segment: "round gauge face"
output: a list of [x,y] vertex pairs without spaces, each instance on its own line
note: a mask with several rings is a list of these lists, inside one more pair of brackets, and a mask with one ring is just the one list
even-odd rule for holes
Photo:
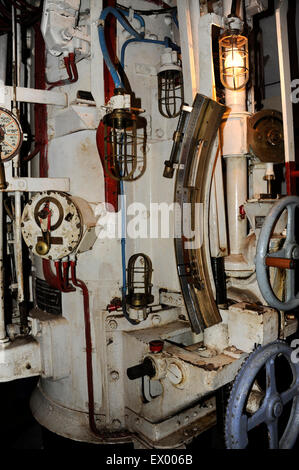
[[21,127],[18,121],[14,115],[9,111],[5,109],[0,107],[0,144],[1,160],[5,161],[9,160],[15,156],[18,152],[22,143],[22,132]]
[[73,200],[66,194],[54,191],[36,193],[26,205],[23,212],[22,219],[22,232],[25,243],[34,254],[49,260],[59,260],[75,251],[78,247],[83,235],[83,225],[81,212]]

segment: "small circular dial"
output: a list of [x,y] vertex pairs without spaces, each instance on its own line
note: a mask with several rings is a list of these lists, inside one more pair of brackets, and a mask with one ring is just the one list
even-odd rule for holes
[[14,115],[9,111],[5,109],[0,107],[0,152],[2,161],[7,161],[14,157],[18,152],[22,143],[23,137],[21,127],[18,121]]

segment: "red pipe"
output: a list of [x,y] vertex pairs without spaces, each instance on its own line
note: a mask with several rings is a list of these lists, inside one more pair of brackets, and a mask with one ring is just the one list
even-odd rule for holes
[[[35,148],[31,153],[24,158],[24,161],[29,161],[40,152],[40,172],[40,176],[46,176],[46,174],[41,174],[47,172],[46,151],[46,147],[48,143],[47,128],[46,124],[47,120],[47,109],[46,105],[40,104],[34,104],[35,124]],[[35,89],[45,89],[45,44],[40,29],[40,24],[36,24],[34,27],[35,35]]]
[[[110,205],[116,213],[118,210],[118,203],[119,185],[117,181],[109,177],[105,170],[104,134],[104,126],[101,120],[97,131],[96,138],[97,146],[103,169],[104,173],[105,195],[105,200],[107,204],[107,208],[108,212]],[[105,35],[108,51],[112,61],[116,63],[117,59],[116,52],[116,18],[112,15],[108,15],[109,21],[106,21]],[[114,94],[115,85],[108,69],[104,61],[104,83],[105,103],[107,103]],[[116,7],[116,0],[104,0],[103,5],[103,9],[109,6]]]
[[92,432],[96,435],[101,437],[101,435],[96,427],[94,409],[94,396],[93,377],[92,354],[92,342],[91,331],[90,318],[89,297],[89,293],[88,289],[86,285],[83,281],[77,279],[76,274],[75,261],[70,261],[71,269],[71,277],[73,285],[81,289],[83,294],[84,314],[85,333],[86,351],[87,384],[88,388],[88,399],[89,421],[90,428]]
[[296,187],[296,180],[299,176],[299,171],[296,170],[296,163],[294,162],[287,162],[285,163],[286,169],[286,178],[287,194],[290,195],[295,195],[297,194]]
[[62,282],[63,292],[72,292],[76,290],[74,287],[69,284],[69,268],[70,266],[69,261],[67,261],[62,263],[63,267],[63,277]]
[[61,262],[59,261],[55,261],[54,264],[55,264],[56,272],[56,277],[58,281],[59,289],[62,292],[66,293],[70,292],[74,292],[76,289],[68,283],[68,268],[69,262],[63,262],[63,275],[62,277],[61,266]]
[[[86,358],[87,379],[88,397],[89,423],[90,429],[94,435],[101,439],[105,442],[105,433],[101,433],[97,428],[95,420],[94,401],[94,390],[93,373],[92,350],[91,322],[90,319],[89,292],[85,283],[76,277],[76,261],[70,261],[71,273],[71,279],[74,286],[80,288],[82,291],[83,296],[84,314],[85,336]],[[113,439],[127,438],[130,434],[126,432],[120,432],[118,433],[109,433],[110,440]]]
[[[104,125],[102,121],[101,121],[98,127],[96,135],[97,146],[101,161],[104,173],[105,193],[105,199],[107,207],[105,208],[109,211],[113,211],[118,212],[118,196],[119,190],[118,192],[119,185],[117,181],[112,178],[106,173],[105,166],[105,162],[104,139]],[[112,171],[109,160],[108,163],[108,168]],[[108,145],[108,152],[109,150],[109,143]]]
[[42,261],[43,269],[43,273],[46,281],[50,287],[60,290],[60,286],[58,278],[53,274],[49,260],[43,259]]
[[70,53],[69,55],[69,59],[72,73],[72,77],[70,81],[72,83],[74,83],[78,81],[78,72],[77,67],[75,61],[75,55],[74,53]]
[[61,271],[61,261],[55,261],[55,265],[56,275],[52,272],[50,261],[45,259],[42,260],[43,268],[43,272],[45,279],[49,286],[62,292],[73,292],[76,290],[68,283],[69,262],[63,263],[63,277]]
[[78,72],[77,67],[75,61],[75,54],[71,52],[68,56],[64,57],[64,62],[66,70],[68,74],[68,78],[67,79],[59,80],[55,82],[48,82],[49,85],[52,85],[47,89],[50,90],[54,88],[54,87],[67,85],[68,84],[77,82],[78,78]]

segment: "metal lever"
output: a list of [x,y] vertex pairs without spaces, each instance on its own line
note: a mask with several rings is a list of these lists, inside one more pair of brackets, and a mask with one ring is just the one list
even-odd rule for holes
[[41,256],[45,256],[49,251],[51,247],[51,235],[50,231],[51,225],[51,212],[49,208],[47,203],[44,208],[40,211],[39,216],[42,219],[47,219],[47,228],[44,232],[41,225],[42,236],[43,240],[38,241],[35,248],[37,253]]
[[187,117],[191,112],[182,109],[180,114],[178,123],[177,128],[173,136],[173,144],[171,152],[170,159],[164,162],[165,167],[164,171],[163,176],[167,178],[173,178],[174,172],[174,164],[178,164],[178,158],[181,145],[184,135],[186,125]]
[[154,377],[156,373],[156,371],[152,360],[148,358],[145,358],[143,363],[137,365],[127,369],[127,375],[130,380],[134,380],[145,376]]

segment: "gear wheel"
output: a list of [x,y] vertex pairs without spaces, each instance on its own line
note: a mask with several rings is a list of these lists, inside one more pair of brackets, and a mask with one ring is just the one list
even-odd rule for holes
[[[264,346],[258,347],[248,358],[242,366],[233,385],[227,407],[225,425],[225,440],[227,449],[245,449],[248,444],[248,432],[263,423],[267,425],[269,445],[269,449],[290,449],[295,445],[299,430],[299,364],[293,356],[294,350],[283,341],[277,341]],[[283,356],[288,362],[293,379],[289,388],[281,393],[278,392],[276,381],[275,370],[276,365],[275,361],[278,356]],[[284,410],[285,404],[293,402],[287,425],[281,437],[279,439],[278,421]],[[265,389],[263,394],[259,393],[259,400],[253,400],[254,393],[261,390],[256,384],[257,375],[265,368]],[[255,402],[254,406],[248,404]]]

